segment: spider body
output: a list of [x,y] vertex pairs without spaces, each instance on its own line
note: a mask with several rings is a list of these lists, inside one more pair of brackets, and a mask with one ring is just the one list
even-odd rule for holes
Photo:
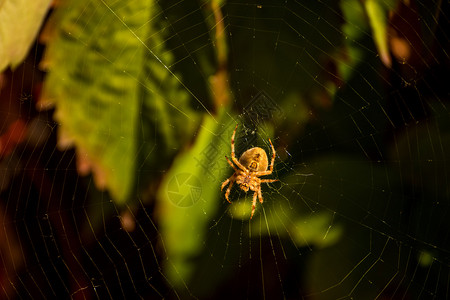
[[228,162],[235,172],[232,176],[222,183],[221,190],[229,183],[230,183],[225,193],[225,197],[230,204],[231,202],[228,197],[234,182],[244,191],[246,192],[250,190],[254,192],[252,204],[252,210],[250,219],[252,218],[256,207],[256,201],[258,197],[260,203],[263,203],[263,199],[261,189],[261,183],[268,183],[278,181],[275,179],[261,179],[257,177],[272,174],[275,155],[275,150],[270,139],[269,140],[272,150],[272,156],[270,165],[268,165],[268,158],[266,153],[262,148],[256,147],[246,150],[237,161],[235,156],[234,143],[235,134],[238,126],[237,124],[236,126],[231,139],[231,158],[234,164],[225,156]]
[[236,177],[235,181],[240,187],[240,188],[246,192],[249,190],[256,191],[258,187],[252,181],[254,178],[254,172],[263,171],[267,170],[268,162],[267,155],[263,149],[258,147],[254,147],[245,151],[241,156],[239,160],[239,163],[248,169],[248,172],[239,169],[239,170],[235,172]]

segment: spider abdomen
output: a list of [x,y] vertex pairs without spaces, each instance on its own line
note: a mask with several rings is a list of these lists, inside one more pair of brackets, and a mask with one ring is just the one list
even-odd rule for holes
[[249,149],[244,152],[239,159],[240,163],[251,171],[263,171],[267,170],[268,164],[268,160],[266,152],[261,148],[259,147],[255,147],[250,149]]

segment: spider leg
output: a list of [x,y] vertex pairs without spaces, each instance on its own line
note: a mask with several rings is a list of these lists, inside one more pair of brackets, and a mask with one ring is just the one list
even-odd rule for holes
[[241,170],[246,171],[247,169],[236,159],[235,154],[235,149],[234,145],[235,141],[235,135],[238,125],[237,123],[233,133],[231,140],[231,156],[232,160]]
[[[259,192],[255,191],[253,196],[252,205],[252,209],[250,219],[252,219],[252,217],[253,217],[256,206],[256,204],[258,193]],[[261,200],[260,202],[262,203]]]
[[261,179],[260,183],[269,183],[278,181],[278,179]]
[[272,174],[274,165],[275,155],[276,157],[276,152],[272,143],[269,137],[269,141],[271,146],[272,151],[272,155],[271,162],[269,166],[269,170],[265,171],[263,171],[255,172],[255,176],[259,176],[268,175]]
[[223,182],[221,186],[221,190],[223,190],[223,189],[231,180],[231,183],[232,185],[235,180],[235,174],[236,176],[235,172],[233,175],[228,178],[228,179]]
[[273,164],[275,161],[275,148],[274,148],[271,140],[269,139],[270,146],[272,149],[272,160],[270,161],[269,170],[271,174],[273,171]]
[[272,143],[269,137],[269,141],[271,146],[272,151],[272,155],[271,162],[269,168],[270,173],[274,172],[273,171],[273,167],[276,154],[276,152]]
[[229,197],[230,192],[233,185],[234,181],[231,181],[230,184],[227,189],[225,195],[226,200],[230,203],[231,203],[231,202],[228,197]]
[[230,178],[223,182],[221,186],[221,192],[225,186],[230,182],[230,180],[231,176]]
[[263,203],[263,199],[261,189],[260,187],[257,192],[258,192],[259,203],[260,201],[261,205]]
[[227,156],[224,157],[228,160],[227,161],[231,167],[234,167],[232,168],[236,171],[238,171],[238,170],[228,158]]

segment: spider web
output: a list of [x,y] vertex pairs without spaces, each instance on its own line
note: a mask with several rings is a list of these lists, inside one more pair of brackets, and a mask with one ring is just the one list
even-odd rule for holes
[[[160,13],[147,22],[160,22],[167,39],[161,42],[174,59],[170,62],[151,47],[145,49],[190,98],[190,107],[218,127],[203,144],[201,129],[211,130],[193,112],[160,91],[166,103],[178,109],[180,121],[165,124],[183,133],[182,126],[199,128],[174,153],[171,161],[158,149],[167,142],[161,137],[144,139],[141,151],[148,151],[148,157],[162,157],[158,164],[138,166],[138,184],[147,187],[124,205],[119,205],[107,191],[99,191],[93,176],[80,176],[75,149],[61,151],[56,148],[59,123],[54,120],[53,111],[37,112],[34,107],[45,74],[37,71],[44,46],[37,44],[21,67],[3,74],[0,111],[3,115],[1,161],[1,290],[5,298],[62,298],[227,299],[231,298],[298,299],[450,299],[449,227],[449,112],[448,1],[399,1],[395,16],[390,19],[390,68],[378,50],[362,2],[338,1],[154,2]],[[235,144],[237,157],[251,147],[262,147],[270,157],[269,137],[276,148],[274,173],[263,177],[279,180],[262,186],[263,204],[257,203],[255,216],[249,221],[252,193],[245,193],[235,184],[230,194],[231,204],[226,201],[219,185],[234,172],[223,157],[231,155],[230,139],[237,123]],[[217,31],[226,33],[226,64],[229,104],[217,105],[218,90],[212,78],[222,50]],[[95,5],[106,8],[105,17],[114,16],[116,22],[129,26],[120,16],[120,2],[102,1]],[[149,123],[139,120],[139,125],[156,132],[165,116],[153,114]],[[181,168],[180,157],[186,154],[187,167]],[[85,42],[73,35],[76,44]],[[362,9],[349,12],[351,5]]]

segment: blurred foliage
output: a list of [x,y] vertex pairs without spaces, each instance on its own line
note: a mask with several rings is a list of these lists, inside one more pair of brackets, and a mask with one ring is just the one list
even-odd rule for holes
[[[403,101],[406,83],[396,77],[407,78],[412,72],[403,67],[405,60],[418,71],[423,69],[427,61],[408,54],[422,49],[408,39],[394,34],[395,15],[403,17],[404,1],[350,0],[335,1],[285,2],[283,7],[277,1],[249,2],[201,1],[200,9],[195,1],[117,1],[67,0],[53,11],[42,36],[47,46],[41,66],[48,71],[39,107],[55,109],[60,147],[76,146],[80,175],[92,171],[98,188],[107,190],[119,209],[132,207],[139,198],[152,208],[151,219],[156,221],[163,277],[179,296],[194,295],[204,298],[236,281],[233,266],[262,268],[263,258],[252,261],[252,240],[259,239],[259,256],[267,243],[281,282],[290,275],[278,266],[274,236],[284,241],[281,251],[283,259],[304,262],[302,267],[308,291],[318,291],[317,299],[336,298],[341,295],[377,298],[381,289],[366,289],[358,283],[366,276],[377,286],[384,288],[397,272],[398,250],[393,241],[410,241],[410,236],[425,242],[417,259],[423,265],[429,265],[432,258],[440,255],[426,249],[430,244],[446,249],[445,241],[429,234],[445,217],[445,212],[436,213],[436,207],[448,204],[448,177],[438,175],[446,172],[450,126],[447,114],[441,115],[433,97],[422,102],[426,92],[407,98],[408,103],[396,116],[392,105]],[[264,203],[258,205],[254,219],[247,221],[252,204],[235,185],[231,195],[234,203],[228,204],[220,191],[220,183],[233,173],[223,156],[229,155],[231,134],[236,123],[242,124],[236,138],[237,154],[255,145],[267,144],[267,138],[271,137],[278,152],[273,176],[281,182],[263,186]],[[262,105],[252,102],[263,89],[278,114],[269,117],[260,115]],[[432,213],[404,190],[420,185],[422,201],[435,201]],[[91,219],[103,223],[103,211],[93,207]],[[209,234],[216,225],[226,229],[229,236]],[[92,192],[91,197],[97,200],[105,195]],[[390,90],[402,95],[398,100]],[[398,63],[391,55],[403,60]],[[416,100],[416,110],[410,110]],[[433,221],[433,213],[440,216]]]
[[[173,154],[188,138],[197,124],[197,117],[188,107],[188,95],[181,87],[180,81],[168,67],[173,60],[172,54],[164,50],[163,33],[153,22],[146,22],[160,13],[159,8],[150,1],[134,2],[124,5],[119,2],[65,1],[54,13],[47,29],[48,44],[42,66],[49,70],[40,102],[40,107],[56,106],[55,119],[61,123],[59,130],[59,143],[62,148],[75,144],[78,149],[80,159],[93,171],[97,185],[101,188],[107,188],[116,202],[121,205],[127,202],[134,193],[138,165],[143,171],[156,167],[163,167],[160,162],[166,162]],[[156,143],[163,144],[155,148]]]
[[378,52],[382,61],[386,66],[390,67],[392,63],[391,58],[389,51],[388,38],[388,15],[389,11],[393,11],[397,5],[399,0],[384,1],[376,0],[365,0],[364,3],[367,14],[372,30],[373,34],[373,38],[378,50]]
[[[202,152],[216,144],[220,143],[220,134],[224,129],[216,121],[223,122],[225,114],[221,112],[216,120],[207,116],[203,121],[196,135],[195,144],[178,155],[169,171],[165,175],[158,192],[158,198],[159,204],[157,208],[156,215],[162,237],[163,246],[170,261],[165,262],[164,269],[171,284],[177,288],[182,288],[186,282],[190,283],[195,267],[195,258],[202,253],[208,227],[211,217],[217,214],[218,209],[221,199],[221,195],[218,191],[217,181],[220,181],[221,170],[228,164],[223,158],[223,153],[215,151],[208,156],[207,161],[197,162],[203,159]],[[192,178],[191,182],[180,180],[182,174],[188,174]],[[187,200],[191,203],[186,204],[180,203]],[[229,130],[225,133],[231,134]]]
[[345,82],[350,79],[350,75],[354,75],[356,66],[363,61],[364,54],[364,50],[359,44],[368,38],[365,35],[368,28],[368,24],[365,18],[364,9],[359,0],[348,0],[346,1],[341,1],[340,4],[345,22],[342,26],[342,31],[345,36],[346,50],[344,53],[343,57],[339,57],[341,60],[337,65],[341,80]]
[[[263,236],[276,234],[276,236],[289,240],[297,247],[304,247],[321,249],[331,246],[337,242],[341,237],[343,233],[343,227],[338,224],[333,224],[333,214],[330,212],[319,212],[315,214],[299,214],[298,211],[307,211],[306,209],[298,208],[292,214],[290,206],[279,204],[277,205],[271,205],[266,209],[267,215],[261,216],[266,226],[261,226],[259,222],[255,222],[250,225],[251,229],[252,235],[257,236]],[[285,203],[282,199],[277,199],[277,197],[273,197],[272,202]]]
[[[381,60],[387,67],[391,67],[392,61],[389,46],[389,35],[388,31],[389,25],[389,13],[394,11],[399,2],[398,0],[381,1],[377,0],[368,0],[364,1],[352,0],[344,0],[340,2],[340,7],[342,11],[345,23],[343,24],[342,29],[345,36],[346,55],[339,58],[338,68],[340,76],[344,81],[348,80],[350,75],[355,73],[355,68],[357,64],[361,63],[366,56],[363,53],[369,49],[364,49],[363,45],[367,44],[366,40],[371,38],[374,42],[377,48]],[[366,32],[370,26],[372,33],[372,37]]]
[[4,0],[0,2],[0,72],[9,66],[14,69],[24,60],[35,39],[41,25],[52,1],[50,0],[38,0],[34,1],[20,0]]

